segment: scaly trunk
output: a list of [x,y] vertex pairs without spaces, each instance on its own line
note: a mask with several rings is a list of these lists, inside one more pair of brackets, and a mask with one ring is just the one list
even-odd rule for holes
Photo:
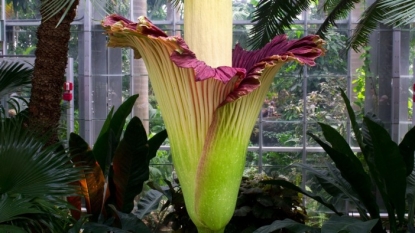
[[41,9],[42,20],[37,32],[38,41],[37,48],[35,53],[36,57],[33,75],[31,95],[29,106],[29,116],[28,125],[30,129],[39,130],[41,134],[50,133],[52,137],[50,138],[49,143],[58,142],[57,132],[57,128],[61,114],[61,108],[60,103],[62,99],[62,90],[67,62],[68,44],[70,37],[70,23],[74,20],[76,13],[76,8],[80,0],[75,0],[67,14],[59,25],[57,26],[60,19],[65,10],[63,10],[48,20],[44,20],[44,13]]

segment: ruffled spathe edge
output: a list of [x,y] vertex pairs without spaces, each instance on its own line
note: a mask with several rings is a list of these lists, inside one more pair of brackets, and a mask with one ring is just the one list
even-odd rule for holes
[[[232,79],[237,78],[233,89],[224,100],[219,107],[236,100],[254,91],[261,85],[260,78],[264,70],[279,63],[284,63],[290,61],[296,61],[302,64],[306,64],[312,66],[316,65],[314,60],[325,53],[323,46],[324,41],[315,35],[310,35],[298,40],[288,40],[286,35],[277,36],[262,49],[253,51],[247,51],[243,49],[237,44],[233,50],[232,67],[226,66],[222,66],[215,68],[209,66],[204,62],[196,58],[196,56],[181,37],[175,36],[170,37],[156,26],[146,17],[139,17],[137,24],[119,15],[113,14],[108,16],[102,21],[102,25],[108,34],[114,34],[123,32],[130,33],[139,36],[145,36],[152,40],[154,38],[161,39],[166,45],[174,47],[173,52],[169,55],[172,62],[180,68],[189,68],[194,70],[195,81],[203,81],[212,78],[226,84]],[[135,58],[142,58],[136,49],[128,45],[124,45],[132,48],[134,51]],[[111,40],[107,46],[120,47],[120,44],[111,44]]]
[[[184,68],[190,68],[194,70],[195,76],[195,81],[202,81],[211,78],[218,80],[226,84],[229,81],[237,75],[240,79],[245,79],[245,69],[226,66],[222,66],[215,68],[210,67],[204,62],[197,59],[195,54],[190,50],[188,46],[182,38],[178,36],[174,36],[170,37],[153,24],[147,17],[138,17],[138,23],[135,23],[121,16],[114,14],[108,16],[102,21],[102,25],[109,34],[125,31],[129,31],[135,34],[139,34],[143,36],[152,37],[165,40],[166,41],[174,42],[176,47],[174,52],[170,56],[171,60],[179,67]],[[141,55],[135,57],[140,59]]]

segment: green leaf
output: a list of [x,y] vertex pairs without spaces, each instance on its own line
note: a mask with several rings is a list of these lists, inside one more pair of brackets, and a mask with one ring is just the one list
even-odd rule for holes
[[263,180],[265,181],[261,181],[261,183],[265,184],[282,186],[282,187],[290,189],[296,191],[305,195],[315,200],[328,208],[334,212],[339,215],[342,215],[342,213],[338,212],[332,204],[328,203],[325,201],[319,196],[313,194],[295,185],[290,182],[283,180]]
[[106,119],[102,127],[98,136],[98,138],[102,135],[109,130],[110,124],[113,116],[114,106],[113,106],[108,114]]
[[[389,217],[391,218],[394,213],[392,206],[396,209],[396,213],[400,222],[403,223],[403,219],[405,211],[405,201],[406,179],[406,166],[400,153],[398,145],[392,141],[388,132],[384,128],[367,117],[364,118],[364,123],[367,127],[370,133],[373,145],[373,153],[374,163],[376,171],[375,174],[380,176],[374,178],[381,192],[385,205],[388,210]],[[388,203],[392,204],[391,207]]]
[[39,213],[43,213],[43,212],[35,208],[35,207],[32,202],[32,198],[23,198],[20,196],[14,197],[10,197],[10,196],[6,194],[2,194],[0,197],[0,223],[14,220],[16,218],[22,217],[22,215],[28,214]]
[[119,142],[126,119],[130,114],[135,102],[138,97],[138,94],[130,97],[120,105],[113,115],[108,129],[99,136],[93,148],[93,154],[100,166],[103,171],[105,177],[108,175],[109,167],[113,157],[114,153]]
[[307,0],[285,1],[265,0],[261,0],[253,13],[252,24],[253,22],[253,27],[250,32],[250,37],[248,42],[252,49],[257,49],[261,48],[266,44],[272,40],[275,36],[281,34],[285,34],[285,30],[290,28],[294,21],[303,11],[307,10],[312,2],[317,2],[314,0]]
[[164,130],[158,133],[148,140],[149,150],[148,159],[150,160],[156,156],[158,150],[162,144],[166,139],[168,136],[167,132],[168,131]]
[[82,228],[83,229],[82,233],[102,233],[106,232],[117,233],[132,233],[129,231],[125,230],[114,227],[109,226],[104,224],[93,222],[88,222],[84,224]]
[[408,176],[413,172],[414,166],[414,161],[415,141],[415,127],[414,127],[408,131],[399,145],[399,149],[401,156],[402,156],[406,166],[406,175]]
[[347,47],[352,48],[357,52],[359,52],[361,48],[367,46],[369,42],[369,36],[376,28],[379,22],[380,22],[384,19],[387,12],[385,8],[381,7],[379,3],[381,0],[377,0],[369,6],[363,13],[353,34],[347,42]]
[[124,230],[128,230],[129,232],[138,233],[151,233],[150,229],[135,215],[131,213],[127,214],[119,211],[112,205],[109,205],[110,207],[118,217],[121,222],[122,229]]
[[323,223],[322,230],[321,228],[321,233],[329,233],[342,232],[357,233],[355,232],[364,233],[369,233],[376,224],[377,223],[379,219],[374,219],[364,222],[358,219],[352,217],[346,216],[339,216],[333,215],[330,219]]
[[324,2],[324,8],[330,8],[330,12],[324,21],[320,26],[316,34],[322,36],[320,37],[324,38],[324,33],[326,33],[331,26],[337,26],[335,22],[337,20],[342,19],[347,17],[352,9],[354,9],[354,6],[361,2],[361,0],[339,0],[337,1],[329,0]]
[[0,170],[0,181],[1,193],[16,194],[36,196],[61,196],[76,195],[78,191],[71,183],[78,180],[82,177],[80,168],[74,168],[70,162],[70,158],[66,155],[65,151],[59,149],[61,145],[54,145],[46,148],[43,142],[39,140],[39,136],[30,131],[26,130],[22,128],[22,122],[13,118],[6,121],[1,122],[0,133],[0,159],[2,167]]
[[4,97],[7,94],[14,91],[19,88],[29,87],[31,83],[32,74],[33,70],[32,68],[28,68],[26,64],[19,62],[2,62],[0,65],[0,98]]
[[126,129],[124,136],[117,149],[113,161],[113,168],[114,174],[113,180],[116,188],[115,192],[117,209],[127,213],[131,212],[134,205],[133,201],[136,195],[138,195],[142,190],[144,182],[148,180],[149,176],[149,171],[148,148],[146,132],[139,117],[133,117],[131,120]]
[[341,96],[346,106],[347,111],[349,116],[349,119],[351,123],[353,132],[354,132],[356,140],[358,143],[359,147],[360,147],[362,152],[364,152],[364,148],[362,136],[360,131],[359,126],[356,120],[356,116],[352,107],[349,99],[345,93],[340,87]]
[[414,171],[408,176],[407,177],[407,182],[406,195],[406,199],[408,207],[408,225],[414,226],[413,225],[414,221],[415,205],[415,171]]
[[19,227],[10,225],[0,225],[0,232],[11,233],[11,232],[16,233],[26,233],[28,232],[23,229]]
[[372,192],[373,185],[369,176],[364,170],[362,164],[355,155],[346,141],[335,129],[328,125],[319,122],[320,127],[322,128],[323,134],[326,139],[332,146],[332,147],[322,141],[317,137],[310,133],[308,133],[326,152],[334,162],[336,166],[340,171],[342,176],[352,187],[354,191],[358,195],[360,200],[365,206],[373,218],[380,218],[379,212],[379,208],[376,202],[376,198]]
[[402,26],[413,22],[415,18],[415,1],[409,0],[382,0],[379,5],[383,8],[388,9],[386,14],[385,17],[384,23],[392,25],[396,27]]
[[71,159],[75,162],[81,162],[80,159],[82,158],[82,154],[89,150],[91,150],[88,144],[82,137],[75,133],[70,133],[69,142],[69,150],[73,158]]
[[287,229],[291,232],[298,233],[302,233],[306,232],[313,233],[319,233],[322,231],[318,228],[316,228],[308,226],[290,219],[283,219],[285,220],[280,220],[274,221],[271,225],[267,225],[259,228],[252,233],[271,233],[283,228]]
[[138,216],[141,219],[152,211],[158,208],[158,207],[163,196],[163,193],[153,189],[147,191],[144,196],[141,196],[140,200],[137,205],[137,210],[134,214]]

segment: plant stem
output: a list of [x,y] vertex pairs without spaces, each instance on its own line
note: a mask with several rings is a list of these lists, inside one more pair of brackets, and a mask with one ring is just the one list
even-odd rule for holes
[[220,229],[218,230],[214,230],[206,228],[202,228],[198,227],[197,230],[198,228],[198,233],[224,233],[225,228]]

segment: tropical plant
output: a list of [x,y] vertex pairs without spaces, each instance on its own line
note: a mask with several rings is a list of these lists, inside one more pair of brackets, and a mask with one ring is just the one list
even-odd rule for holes
[[[142,57],[146,63],[152,85],[157,97],[169,137],[174,165],[181,184],[188,212],[200,233],[209,232],[223,232],[226,225],[232,216],[245,163],[245,158],[249,137],[271,83],[276,73],[285,62],[297,61],[301,64],[315,65],[314,60],[324,53],[323,42],[318,36],[310,35],[298,40],[289,41],[285,35],[279,36],[261,50],[247,51],[238,46],[232,51],[232,3],[227,0],[219,1],[190,1],[185,3],[185,37],[189,44],[179,37],[169,37],[145,17],[140,17],[137,24],[115,13],[107,17],[101,22],[109,38],[108,47],[132,47],[136,58]],[[206,62],[197,59],[195,54]]]
[[[414,183],[413,174],[415,143],[415,127],[408,131],[399,145],[395,143],[387,132],[373,115],[365,115],[362,127],[360,131],[350,101],[341,89],[341,94],[345,102],[355,137],[363,156],[362,161],[355,155],[346,140],[332,127],[323,123],[319,123],[325,138],[330,145],[323,141],[312,133],[308,133],[326,152],[335,164],[326,162],[326,170],[317,169],[305,164],[298,164],[297,166],[306,170],[314,177],[322,188],[330,195],[333,202],[340,199],[351,201],[359,213],[362,221],[375,221],[372,233],[382,233],[386,232],[380,217],[380,203],[376,202],[375,190],[379,192],[388,214],[388,225],[391,232],[405,232],[409,228],[413,227]],[[330,208],[339,215],[343,214],[336,211],[333,205],[325,203],[321,197],[312,196],[303,190],[302,192]],[[404,219],[406,204],[410,206],[408,220]],[[263,182],[283,185],[276,181]],[[297,187],[290,187],[297,191],[301,189]],[[282,226],[280,221],[274,225]],[[345,222],[336,220],[339,224]],[[355,224],[350,222],[347,224]]]
[[72,213],[81,221],[71,231],[78,232],[82,228],[84,232],[104,232],[109,231],[122,232],[126,231],[141,232],[148,232],[148,230],[139,218],[131,213],[134,206],[134,198],[142,191],[144,182],[149,179],[149,162],[156,154],[158,148],[167,136],[166,131],[162,131],[148,140],[145,130],[139,117],[133,117],[129,122],[124,133],[122,131],[127,118],[131,112],[138,95],[134,95],[128,98],[114,113],[112,108],[92,149],[88,145],[79,135],[73,133],[70,135],[69,146],[75,164],[83,164],[88,168],[84,170],[85,178],[78,183],[82,189],[88,215],[86,224],[82,224],[84,219],[80,218],[81,198],[70,198],[71,202],[78,210]]
[[[277,34],[283,34],[290,29],[296,18],[305,10],[309,8],[312,4],[322,6],[318,10],[323,12],[327,15],[316,34],[324,37],[329,28],[336,25],[335,21],[344,18],[359,4],[364,4],[364,1],[358,0],[349,0],[335,1],[329,0],[325,1],[311,0],[289,1],[261,0],[258,4],[253,14],[253,21],[254,25],[250,33],[251,35],[250,45],[254,48],[260,48],[268,42]],[[410,0],[375,0],[363,13],[358,25],[349,41],[348,46],[356,50],[366,46],[369,40],[369,34],[376,28],[378,23],[385,23],[396,26],[408,24],[414,20],[415,16],[415,2]]]
[[[33,74],[32,86],[29,107],[29,117],[27,122],[29,127],[35,128],[41,132],[52,132],[52,136],[50,139],[50,143],[58,141],[57,131],[57,127],[59,123],[61,112],[62,87],[65,80],[64,77],[67,63],[68,47],[70,36],[70,30],[71,24],[76,14],[76,10],[79,0],[62,0],[58,2],[47,0],[40,0],[40,11],[42,18],[41,23],[37,31],[38,40],[35,53],[36,57]],[[14,1],[22,2],[21,0]]]
[[[302,198],[298,192],[276,186],[267,185],[260,183],[260,181],[273,179],[266,175],[255,172],[243,177],[238,195],[237,204],[232,217],[225,229],[225,233],[251,232],[261,226],[266,224],[270,224],[275,220],[288,218],[300,223],[305,223],[307,216],[305,209],[302,205]],[[179,184],[173,184],[169,181],[165,179],[166,186],[160,186],[154,182],[147,183],[152,188],[143,195],[138,204],[137,212],[135,214],[153,223],[152,231],[157,231],[163,227],[168,227],[175,232],[192,233],[197,232],[197,228],[192,222],[187,211],[183,197],[183,194]],[[153,214],[147,215],[152,210]],[[276,179],[284,179],[282,176]],[[164,197],[167,201],[162,201]]]
[[[26,90],[30,87],[33,69],[29,68],[26,64],[19,62],[7,62],[5,61],[0,64],[0,99],[5,98],[7,99],[7,102],[13,110],[17,113],[23,110],[21,102],[26,103],[28,102],[22,97],[18,95],[11,97],[9,95],[15,92],[21,93],[29,90]],[[9,115],[5,111],[5,106],[0,106],[0,117],[4,117]]]
[[70,214],[71,205],[64,201],[64,197],[80,195],[80,189],[72,184],[82,178],[81,167],[73,167],[69,157],[61,145],[58,144],[45,147],[46,137],[35,134],[31,131],[27,130],[22,127],[22,120],[18,118],[0,119],[0,159],[2,167],[0,170],[0,232],[13,232],[17,233],[26,232],[40,233],[47,232],[67,232],[71,225],[76,221]]

